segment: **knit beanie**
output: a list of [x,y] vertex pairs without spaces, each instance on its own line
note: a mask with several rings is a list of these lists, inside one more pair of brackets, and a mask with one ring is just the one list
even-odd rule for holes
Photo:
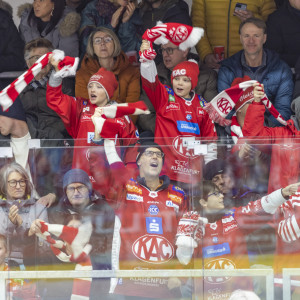
[[118,86],[118,82],[113,72],[109,71],[108,72],[105,68],[101,67],[98,71],[98,72],[91,76],[89,83],[94,82],[101,84],[101,86],[105,89],[108,100],[110,100]]
[[226,165],[225,161],[221,159],[214,159],[209,162],[204,166],[203,175],[204,179],[207,180],[212,180],[214,176],[225,173]]
[[63,189],[65,190],[69,184],[76,183],[81,183],[87,186],[89,190],[90,194],[92,191],[92,185],[88,175],[86,172],[80,169],[71,169],[64,175],[63,180]]
[[182,62],[175,66],[172,72],[171,76],[171,80],[173,83],[173,79],[178,76],[186,76],[190,78],[191,82],[191,89],[193,89],[196,87],[198,80],[199,72],[199,68],[198,63],[194,60],[193,59],[186,61]]
[[[141,142],[139,146],[137,151],[138,153],[136,159],[136,163],[137,163],[139,159],[145,151],[149,148],[155,148],[159,149],[162,153],[164,153],[159,145],[152,140],[151,139],[149,140],[145,140]],[[164,156],[163,158],[163,164],[164,162]]]
[[0,115],[15,119],[23,121],[27,122],[26,121],[26,117],[25,112],[23,106],[19,97],[17,97],[15,101],[13,103],[8,109],[7,111],[3,111],[2,107],[0,107]]

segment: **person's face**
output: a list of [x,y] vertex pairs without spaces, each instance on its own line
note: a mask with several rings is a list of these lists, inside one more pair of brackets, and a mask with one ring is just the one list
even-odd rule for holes
[[[49,52],[47,48],[41,47],[37,48],[35,48],[30,51],[29,59],[27,60],[26,61],[27,67],[30,68],[40,57]],[[51,68],[51,64],[49,64],[39,72],[35,77],[36,80],[39,80],[45,76],[49,73]]]
[[206,201],[203,199],[200,200],[200,203],[206,211],[207,212],[215,212],[224,209],[224,204],[223,199],[224,201],[224,196],[221,192],[217,190],[213,190],[208,194],[207,201]]
[[90,82],[87,87],[88,89],[89,99],[91,103],[101,107],[105,106],[107,104],[108,100],[105,89],[103,87],[100,83],[96,82]]
[[114,43],[112,37],[108,34],[104,32],[96,32],[93,38],[93,45],[94,51],[98,58],[101,59],[109,58],[113,58],[114,47]]
[[176,76],[173,80],[172,84],[175,94],[181,97],[185,98],[189,98],[192,85],[191,82],[190,78],[186,76]]
[[14,171],[10,173],[7,180],[7,199],[10,200],[24,199],[25,197],[26,185],[27,183],[24,177],[19,173],[15,171]]
[[5,246],[5,242],[1,240],[0,241],[0,268],[4,263],[5,259],[7,256],[8,255],[7,250]]
[[291,6],[295,8],[296,9],[300,10],[300,0],[289,0]]
[[259,28],[255,25],[251,23],[247,23],[241,28],[240,40],[246,55],[262,55],[263,51],[263,45],[266,41],[266,34],[263,33],[263,29]]
[[169,42],[166,44],[161,46],[161,48],[163,60],[165,67],[169,69],[169,70],[173,70],[174,67],[178,64],[184,61],[186,61],[188,53],[188,50],[183,51],[181,50],[171,42]]
[[45,22],[50,21],[52,10],[53,12],[54,6],[54,2],[53,2],[50,0],[34,0],[33,5],[34,12],[35,16],[39,18],[43,21]]
[[246,115],[247,110],[250,104],[251,103],[247,103],[243,105],[236,113],[237,120],[241,128],[243,128],[244,123]]
[[7,136],[8,135],[12,132],[14,121],[13,119],[5,116],[0,116],[0,132],[3,136]]
[[67,197],[69,201],[74,208],[82,209],[85,207],[86,207],[90,200],[89,197],[89,191],[87,186],[81,183],[72,183],[67,186],[66,191]]
[[140,176],[145,178],[150,177],[158,177],[161,171],[163,163],[163,157],[160,157],[162,153],[159,149],[154,147],[151,147],[146,149],[139,159],[137,163],[139,167]]
[[218,188],[223,194],[225,194],[229,193],[229,192],[233,186],[233,184],[232,180],[229,175],[225,173],[226,174],[219,174],[215,175],[212,179],[212,181]]

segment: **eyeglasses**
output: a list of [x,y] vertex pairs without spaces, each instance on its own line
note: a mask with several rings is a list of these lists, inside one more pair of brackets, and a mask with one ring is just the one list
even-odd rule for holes
[[169,55],[172,55],[174,51],[175,50],[180,49],[178,47],[174,48],[169,47],[167,48],[160,48],[161,55],[162,54],[165,52]]
[[101,44],[103,41],[105,44],[108,43],[112,42],[112,39],[113,41],[112,37],[108,36],[105,37],[98,37],[94,39],[93,43],[97,45]]
[[30,57],[29,58],[28,60],[35,62],[36,61],[41,57],[43,56],[41,55],[34,55]]
[[76,189],[77,191],[78,192],[82,194],[87,188],[85,185],[80,185],[82,186],[74,187],[67,187],[66,191],[67,189],[67,193],[68,192],[72,194],[74,194]]
[[157,158],[162,158],[164,157],[164,153],[159,151],[149,151],[147,150],[144,152],[145,156],[149,157],[153,157],[155,154]]
[[217,197],[224,195],[220,192],[218,191],[217,191],[212,193],[211,193],[206,196],[208,197],[213,195]]
[[13,188],[17,186],[18,183],[20,187],[25,187],[26,185],[26,180],[22,179],[20,180],[12,180],[8,181],[9,186]]

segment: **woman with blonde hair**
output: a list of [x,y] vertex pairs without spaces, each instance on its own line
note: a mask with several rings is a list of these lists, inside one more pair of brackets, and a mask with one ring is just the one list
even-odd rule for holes
[[113,72],[117,79],[118,83],[117,89],[115,90],[111,99],[119,103],[126,103],[138,101],[140,96],[140,72],[138,68],[131,65],[125,53],[121,49],[120,41],[113,31],[105,27],[98,27],[90,35],[88,40],[86,53],[82,61],[80,69],[76,72],[75,96],[87,99],[89,98],[87,88],[90,77],[102,67],[109,71]]

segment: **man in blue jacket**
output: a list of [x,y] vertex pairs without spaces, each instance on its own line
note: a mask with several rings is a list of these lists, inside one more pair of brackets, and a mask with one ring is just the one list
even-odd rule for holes
[[[240,24],[239,32],[240,34],[240,40],[244,49],[240,51],[222,62],[218,75],[218,91],[220,92],[230,87],[233,80],[237,77],[243,77],[247,75],[252,79],[264,84],[264,89],[266,94],[275,107],[285,120],[289,119],[292,113],[291,108],[292,97],[294,84],[293,81],[292,73],[289,67],[284,61],[280,60],[279,55],[267,49],[264,49],[263,46],[267,39],[265,22],[256,18],[249,18]],[[270,127],[280,126],[280,123],[272,116],[266,112],[265,119],[266,125]]]

